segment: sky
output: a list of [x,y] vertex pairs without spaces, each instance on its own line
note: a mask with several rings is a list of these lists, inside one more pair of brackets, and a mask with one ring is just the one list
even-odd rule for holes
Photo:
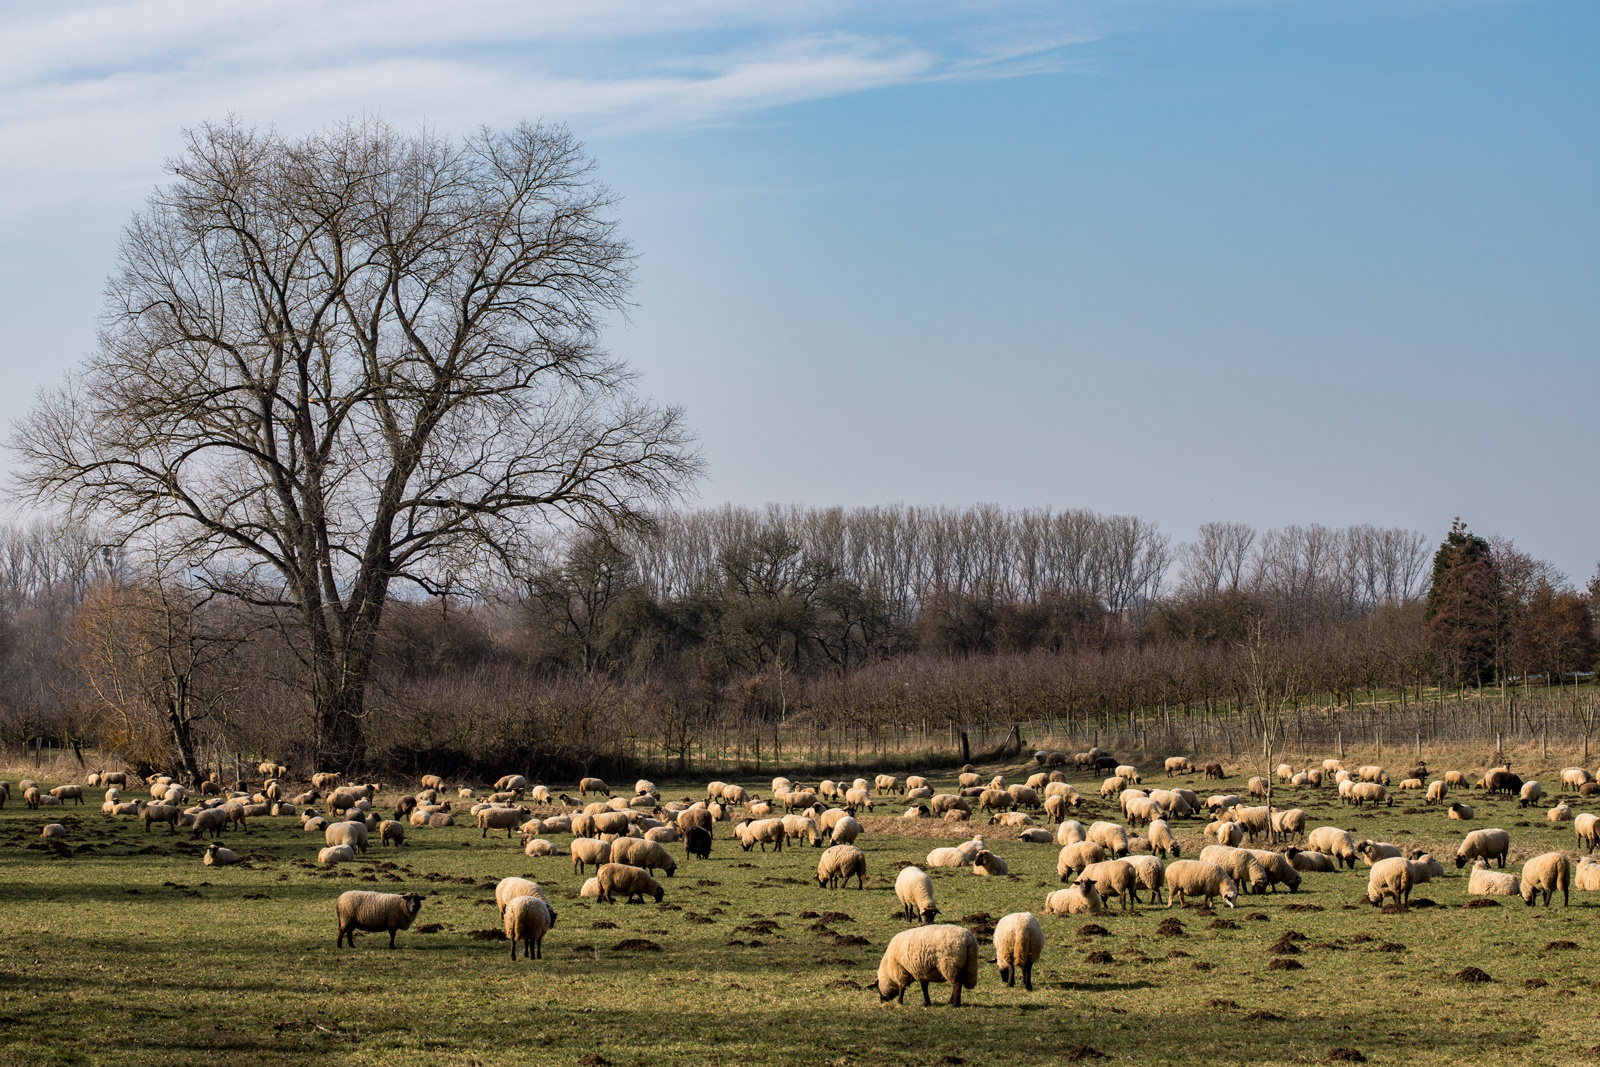
[[901,3],[608,0],[444,5],[403,0],[57,3],[0,3],[0,425],[10,423],[89,351],[120,231],[160,181],[185,127],[228,117],[298,135],[363,113],[449,135],[537,118],[568,124],[593,154],[639,257],[634,311],[605,340],[640,372],[643,391],[685,408],[710,468],[697,502],[1050,506],[1142,515],[1182,542],[1203,522],[1404,526],[1441,539],[1455,516],[1553,563],[1581,584],[1600,562],[1594,410],[1600,391],[1600,12],[1593,0],[925,0]]

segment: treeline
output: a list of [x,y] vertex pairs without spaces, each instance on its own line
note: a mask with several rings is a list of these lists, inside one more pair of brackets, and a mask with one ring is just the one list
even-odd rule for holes
[[[1364,709],[1360,715],[1409,714],[1435,687],[1570,685],[1595,666],[1594,581],[1583,591],[1509,542],[1478,539],[1458,525],[1440,546],[1411,531],[1309,526],[1259,532],[1241,524],[1207,524],[1195,542],[1176,545],[1152,524],[1134,517],[992,508],[728,509],[663,514],[652,526],[572,532],[492,595],[395,599],[387,607],[366,720],[369,765],[405,771],[525,770],[556,775],[584,769],[687,768],[701,761],[847,762],[922,750],[947,752],[961,731],[998,742],[1014,723],[1061,737],[1105,729],[1129,738],[1159,723],[1164,744],[1225,723],[1256,731],[1303,709]],[[132,764],[188,772],[268,755],[306,771],[318,760],[303,637],[291,615],[210,592],[180,570],[104,547],[108,539],[68,525],[0,529],[0,742],[13,750],[38,742],[112,750]]]

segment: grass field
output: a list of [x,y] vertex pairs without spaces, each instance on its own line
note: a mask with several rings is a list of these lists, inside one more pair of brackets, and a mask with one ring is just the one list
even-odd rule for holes
[[[1526,908],[1515,897],[1473,910],[1451,859],[1463,828],[1500,825],[1513,835],[1513,869],[1534,853],[1575,847],[1571,824],[1547,824],[1543,811],[1473,794],[1480,818],[1465,827],[1418,803],[1375,812],[1340,808],[1334,791],[1283,790],[1278,804],[1306,808],[1310,826],[1339,825],[1363,836],[1430,848],[1450,867],[1447,879],[1419,887],[1408,914],[1383,914],[1364,903],[1366,870],[1307,876],[1302,891],[1241,898],[1237,910],[1149,907],[1092,918],[1043,916],[1058,848],[1017,842],[1014,831],[984,833],[1014,873],[1008,878],[975,878],[968,868],[934,871],[942,919],[984,931],[1008,911],[1039,914],[1047,941],[1032,993],[1002,985],[991,962],[959,1010],[944,1006],[949,988],[934,986],[935,1007],[923,1008],[914,987],[903,1006],[881,1005],[872,986],[883,945],[901,928],[891,883],[904,862],[921,862],[929,849],[989,828],[866,816],[867,890],[819,890],[814,848],[742,853],[723,823],[710,861],[682,860],[661,905],[606,905],[580,898],[568,857],[527,859],[519,842],[466,827],[408,830],[409,842],[330,871],[313,865],[322,835],[301,833],[296,820],[258,820],[222,842],[250,858],[238,868],[203,868],[200,843],[99,813],[101,790],[87,790],[86,806],[30,812],[15,798],[0,815],[0,1043],[11,1062],[34,1064],[746,1064],[848,1065],[1043,1064],[1082,1059],[1146,1064],[1323,1063],[1351,1048],[1375,1064],[1593,1063],[1600,1040],[1593,956],[1600,943],[1600,894],[1573,893],[1571,908]],[[540,961],[512,963],[506,941],[478,937],[499,927],[492,886],[507,874],[539,880],[560,916]],[[360,935],[355,949],[335,950],[334,897],[350,887],[426,894],[417,925],[389,952],[384,934]],[[1089,799],[1098,784],[1071,774],[1093,816],[1115,817],[1116,806]],[[1187,857],[1200,852],[1199,821],[1176,825]],[[56,820],[69,828],[64,847],[41,843],[38,828]],[[659,782],[665,797],[701,794],[701,784]],[[1493,980],[1473,983],[1455,977],[1472,966]],[[1157,931],[1176,915],[1182,932]]]

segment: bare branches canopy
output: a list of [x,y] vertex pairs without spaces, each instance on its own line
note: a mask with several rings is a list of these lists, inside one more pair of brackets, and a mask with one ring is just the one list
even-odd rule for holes
[[45,395],[11,440],[23,461],[22,490],[132,538],[143,535],[176,543],[208,583],[286,612],[300,633],[318,722],[319,762],[338,767],[361,758],[361,714],[375,636],[392,583],[409,582],[431,592],[450,587],[485,565],[529,559],[542,521],[626,523],[669,500],[700,470],[681,412],[637,396],[627,369],[600,350],[602,318],[625,309],[632,256],[611,215],[616,202],[564,128],[529,124],[453,142],[368,121],[348,123],[296,141],[231,123],[192,130],[164,185],[124,232],[98,349],[64,386]]

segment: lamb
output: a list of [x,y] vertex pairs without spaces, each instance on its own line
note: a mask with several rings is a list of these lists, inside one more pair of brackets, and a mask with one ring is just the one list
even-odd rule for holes
[[660,844],[644,839],[620,838],[611,843],[610,862],[614,864],[624,864],[645,869],[653,875],[658,867],[670,878],[675,874],[676,863]]
[[342,862],[353,862],[355,858],[355,850],[347,845],[339,845],[322,848],[318,854],[318,863],[324,865],[331,865]]
[[1137,871],[1128,860],[1114,859],[1092,864],[1086,867],[1079,876],[1079,881],[1089,881],[1095,883],[1097,891],[1104,901],[1115,895],[1120,899],[1122,909],[1127,910],[1129,895],[1138,903],[1139,876]]
[[519,941],[524,947],[523,958],[542,958],[542,941],[547,932],[556,924],[556,914],[544,900],[536,896],[528,895],[515,898],[504,911],[503,919],[505,936],[511,943],[512,960],[516,960]]
[[1369,875],[1367,898],[1375,906],[1380,906],[1387,897],[1392,896],[1396,905],[1402,908],[1408,907],[1410,893],[1413,886],[1411,864],[1402,857],[1392,857],[1380,860],[1374,864]]
[[1278,884],[1285,884],[1291,893],[1296,892],[1301,884],[1300,873],[1284,854],[1265,850],[1247,850],[1261,865],[1266,874],[1268,885],[1274,893]]
[[1203,769],[1204,777],[1209,780],[1212,779],[1220,780],[1226,777],[1223,766],[1220,762],[1212,761],[1206,763]]
[[1493,828],[1485,828],[1470,832],[1463,840],[1459,847],[1455,860],[1457,870],[1461,869],[1470,861],[1480,859],[1488,860],[1498,858],[1500,868],[1504,868],[1509,847],[1509,836],[1503,829]]
[[1525,808],[1537,802],[1543,794],[1541,784],[1536,781],[1528,781],[1520,788],[1518,804],[1519,808]]
[[981,876],[1004,876],[1009,874],[1009,869],[1006,860],[986,849],[977,853],[973,860],[973,874]]
[[1520,894],[1525,904],[1531,907],[1542,892],[1544,905],[1549,907],[1553,893],[1558,890],[1562,893],[1564,907],[1569,904],[1568,896],[1571,879],[1571,865],[1565,854],[1558,852],[1548,852],[1532,858],[1524,864],[1521,876]]
[[325,832],[325,843],[329,846],[348,845],[363,853],[367,852],[369,839],[367,825],[359,822],[348,821],[329,825]]
[[664,889],[649,873],[638,867],[612,862],[600,866],[598,874],[601,901],[614,904],[616,894],[621,891],[626,902],[631,903],[636,896],[642,904],[645,896],[652,896],[658,904],[664,898]]
[[1467,890],[1469,895],[1490,896],[1499,895],[1514,896],[1520,893],[1519,878],[1515,875],[1490,869],[1485,859],[1480,858],[1475,861],[1470,876]]
[[1248,886],[1252,893],[1259,894],[1266,892],[1268,881],[1266,873],[1259,860],[1249,850],[1212,845],[1202,850],[1199,860],[1217,865],[1227,872],[1238,887]]
[[1314,830],[1307,836],[1307,845],[1309,849],[1333,857],[1341,867],[1346,866],[1354,870],[1356,864],[1355,842],[1348,832],[1336,827],[1324,826]]
[[1215,898],[1220,897],[1229,908],[1236,907],[1238,892],[1236,884],[1226,871],[1214,863],[1194,860],[1177,860],[1166,868],[1169,909],[1176,902],[1186,902],[1189,897],[1201,897],[1208,907]]
[[939,911],[936,905],[932,882],[927,873],[914,865],[902,869],[895,882],[895,894],[902,908],[901,916],[908,921],[918,918],[923,925],[931,924]]
[[831,888],[835,886],[846,887],[849,877],[857,877],[858,889],[864,891],[864,877],[867,872],[866,856],[854,845],[843,844],[832,846],[823,852],[817,868],[818,887]]
[[1054,891],[1047,895],[1045,906],[1046,913],[1051,915],[1098,914],[1102,909],[1102,902],[1095,883],[1091,881],[1082,881],[1067,889]]
[[1058,857],[1057,871],[1060,881],[1064,883],[1069,881],[1069,875],[1080,874],[1086,868],[1092,864],[1103,862],[1106,858],[1106,852],[1098,843],[1085,841],[1064,846]]
[[1043,931],[1036,917],[1029,912],[1007,914],[996,923],[993,939],[997,956],[996,962],[1002,979],[1008,987],[1014,986],[1016,971],[1020,966],[1025,990],[1032,991],[1031,976],[1032,967],[1041,957],[1044,945]]
[[1584,847],[1587,853],[1592,855],[1595,849],[1600,843],[1600,817],[1590,813],[1581,813],[1573,820],[1579,845]]
[[405,828],[403,823],[393,820],[386,820],[380,823],[378,830],[381,845],[393,845],[397,847],[404,845],[405,833]]
[[1424,789],[1424,782],[1419,778],[1408,778],[1402,780],[1398,788],[1402,791],[1419,791]]
[[932,1004],[927,991],[930,983],[949,983],[952,987],[950,1006],[960,1007],[962,988],[976,988],[981,961],[977,940],[972,932],[960,926],[940,924],[919,927],[896,934],[891,940],[879,965],[876,986],[881,1001],[893,1001],[903,1004],[904,991],[914,983],[921,984],[925,1007]]
[[1457,802],[1451,804],[1448,810],[1448,818],[1452,820],[1470,821],[1475,818],[1475,812],[1472,807],[1463,803]]
[[355,890],[341,893],[336,904],[339,933],[337,944],[342,944],[347,940],[353,949],[354,931],[389,931],[390,949],[394,949],[396,931],[410,928],[422,906],[423,898],[417,893],[389,894]]
[[1122,857],[1127,855],[1129,851],[1128,836],[1124,828],[1113,823],[1103,822],[1094,822],[1087,831],[1087,839],[1099,844],[1114,857]]
[[240,862],[240,857],[236,853],[213,842],[207,846],[203,856],[203,864],[207,866],[223,866],[230,865]]

